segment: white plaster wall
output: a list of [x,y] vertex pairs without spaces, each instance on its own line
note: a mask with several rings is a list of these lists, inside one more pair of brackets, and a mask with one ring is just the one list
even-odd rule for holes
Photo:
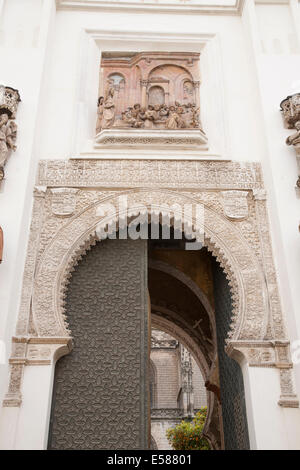
[[[294,149],[286,146],[284,139],[294,131],[284,129],[282,120],[279,110],[279,103],[288,95],[300,91],[300,45],[299,38],[300,24],[298,3],[291,2],[284,5],[255,5],[252,0],[247,0],[243,16],[245,30],[251,49],[249,60],[252,61],[255,77],[254,82],[259,94],[259,104],[257,112],[264,138],[262,144],[263,151],[261,160],[268,197],[268,203],[274,254],[278,277],[282,304],[287,321],[288,333],[289,338],[293,341],[300,339],[300,318],[299,314],[300,296],[299,282],[300,276],[300,244],[298,227],[300,219],[300,203],[299,194],[295,190],[295,183],[297,179],[297,170],[295,153]],[[295,370],[298,396],[300,392],[300,365],[295,365]],[[280,23],[282,28],[277,28]]]
[[11,343],[11,338],[15,331],[15,326],[20,298],[20,294],[28,237],[32,204],[32,195],[37,163],[40,154],[36,152],[35,141],[40,109],[42,105],[42,99],[41,90],[43,86],[43,75],[51,23],[54,17],[54,4],[52,0],[4,0],[0,5],[0,83],[15,88],[19,89],[22,101],[19,106],[17,117],[17,122],[19,126],[17,143],[18,149],[10,158],[5,168],[6,178],[1,185],[0,194],[0,223],[4,232],[4,251],[3,262],[0,267],[0,304],[1,308],[0,323],[0,340],[5,342],[7,351],[5,364],[0,364],[0,398],[1,402],[6,389],[8,377],[7,366]]
[[247,406],[247,415],[250,443],[251,449],[260,450],[300,450],[299,430],[300,414],[300,409],[283,408],[277,405],[278,397],[280,394],[280,389],[278,377],[280,372],[273,368],[250,367],[243,365],[243,372],[245,391]]
[[[96,108],[95,101],[88,103],[88,96],[97,98],[98,83],[93,75],[95,68],[89,67],[87,54],[90,49],[89,31],[108,31],[112,33],[109,39],[102,38],[97,41],[98,50],[94,50],[93,65],[99,66],[101,50],[175,50],[202,51],[201,66],[202,85],[200,91],[203,123],[209,138],[211,151],[223,157],[228,157],[240,160],[258,160],[260,156],[259,135],[259,126],[251,80],[253,72],[247,59],[249,52],[245,40],[240,17],[228,16],[186,16],[180,15],[123,13],[63,11],[59,11],[56,16],[55,35],[51,50],[51,57],[46,75],[48,100],[42,117],[43,129],[40,140],[40,158],[66,158],[86,149],[87,140],[93,136]],[[138,33],[149,34],[149,39],[139,40],[139,36],[120,38],[120,33]],[[198,33],[214,38],[212,46],[203,47]],[[247,126],[243,125],[241,118],[247,116]],[[171,42],[163,38],[167,35],[173,35]],[[160,36],[159,40],[150,37],[155,34]],[[182,41],[181,35],[191,36]],[[247,141],[247,145],[240,144]]]
[[[6,167],[6,179],[0,190],[0,225],[4,228],[5,242],[4,260],[0,268],[0,339],[5,341],[9,353],[10,339],[13,334],[18,310],[32,205],[32,193],[38,159],[45,158],[68,158],[90,149],[96,115],[96,104],[101,50],[202,50],[201,69],[202,83],[200,91],[203,123],[209,139],[211,152],[219,158],[229,158],[244,161],[262,161],[269,200],[269,206],[275,257],[283,306],[288,322],[288,333],[292,340],[300,338],[300,292],[299,199],[294,189],[297,176],[296,161],[293,149],[286,147],[284,141],[290,131],[284,130],[279,110],[279,102],[293,91],[300,91],[300,25],[298,4],[296,0],[280,5],[255,5],[253,0],[246,0],[243,16],[165,14],[70,10],[55,12],[55,0],[0,0],[0,83],[20,89],[22,101],[17,116],[19,127],[17,152],[12,155]],[[294,410],[275,409],[276,414],[296,424],[299,414]],[[0,366],[0,400],[7,388],[7,363]],[[300,396],[300,366],[296,366],[297,391]],[[111,32],[110,36],[94,38],[94,32]],[[274,378],[269,371],[264,377],[272,385]],[[142,41],[137,40],[139,32],[149,35]],[[124,33],[128,36],[126,40],[120,37]],[[204,46],[205,38],[210,40]]]

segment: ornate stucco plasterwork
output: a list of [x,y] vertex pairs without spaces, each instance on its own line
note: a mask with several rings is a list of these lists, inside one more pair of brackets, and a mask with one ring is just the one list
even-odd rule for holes
[[131,129],[127,130],[109,129],[105,129],[95,138],[95,149],[102,148],[108,149],[120,147],[120,149],[135,147],[135,148],[142,147],[149,144],[154,149],[160,149],[167,146],[170,149],[180,149],[185,150],[185,148],[206,150],[208,149],[206,136],[199,130],[184,129],[184,134],[179,130],[175,131],[169,130],[166,131],[162,130],[137,130]]
[[239,190],[246,189],[258,190],[263,188],[263,181],[259,163],[242,163],[230,161],[215,161],[175,160],[171,161],[155,160],[81,160],[44,160],[40,161],[37,181],[37,185],[52,187],[101,188],[172,188],[204,190],[204,189],[229,190],[235,189]]
[[[260,349],[258,359],[249,361],[255,366],[262,363],[269,356],[273,367],[278,367],[278,361],[273,361],[274,352],[268,344],[266,352],[263,341],[280,341],[286,339],[284,323],[280,304],[270,238],[263,181],[259,164],[224,161],[199,161],[91,160],[55,160],[40,162],[33,209],[32,222],[25,268],[20,312],[17,328],[17,336],[35,336],[39,338],[70,338],[64,308],[64,298],[69,280],[75,264],[97,240],[96,229],[99,223],[110,224],[119,218],[118,212],[105,218],[98,215],[97,209],[104,201],[118,208],[120,195],[126,195],[129,206],[134,205],[145,207],[150,215],[164,204],[202,204],[204,208],[204,244],[219,261],[227,276],[231,290],[233,308],[232,325],[226,343],[234,345],[234,341],[252,341],[251,349]],[[234,203],[224,204],[224,199],[231,199],[234,194]],[[37,356],[37,352],[30,348],[32,360]],[[190,224],[195,226],[195,220],[191,217]],[[11,403],[14,397],[10,393]]]
[[237,219],[243,219],[248,217],[248,204],[247,200],[248,192],[246,191],[230,190],[232,191],[226,191],[222,192],[223,198],[223,207],[225,215],[230,219],[236,220]]
[[12,338],[12,353],[9,361],[11,366],[10,373],[10,381],[8,391],[3,402],[3,406],[11,407],[20,406],[22,401],[21,392],[21,384],[25,365],[48,365],[57,360],[62,356],[69,353],[72,348],[72,342],[71,338],[61,338],[49,337],[40,338],[29,336],[18,336]]
[[61,216],[71,216],[75,212],[76,206],[76,194],[78,190],[73,188],[54,188],[51,190],[52,194],[52,210],[54,215]]

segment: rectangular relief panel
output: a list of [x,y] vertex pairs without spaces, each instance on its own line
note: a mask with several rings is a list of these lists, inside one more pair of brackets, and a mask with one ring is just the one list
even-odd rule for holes
[[148,327],[147,268],[147,240],[106,240],[96,244],[76,266],[69,284],[66,301],[66,313],[74,342],[74,348],[72,352],[58,361],[56,368],[48,447],[50,449],[148,449],[149,418],[148,369]]

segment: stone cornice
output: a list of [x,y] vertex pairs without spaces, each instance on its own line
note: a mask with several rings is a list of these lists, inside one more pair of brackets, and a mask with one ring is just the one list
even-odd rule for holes
[[119,10],[125,10],[134,12],[139,11],[155,13],[165,13],[196,14],[223,15],[241,15],[243,8],[244,0],[237,0],[231,5],[213,4],[206,3],[204,0],[202,4],[191,4],[188,2],[176,3],[172,4],[161,1],[161,3],[140,3],[137,1],[127,1],[122,2],[114,0],[110,1],[100,0],[56,0],[57,9],[64,10],[106,10],[110,11]]

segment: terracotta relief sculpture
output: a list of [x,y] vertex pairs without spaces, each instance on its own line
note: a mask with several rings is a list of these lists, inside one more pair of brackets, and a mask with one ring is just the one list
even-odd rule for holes
[[16,113],[19,101],[21,101],[18,91],[8,87],[0,86],[0,182],[4,177],[4,167],[7,160],[11,151],[16,151],[17,125],[15,122]]
[[114,96],[115,92],[113,84],[114,82],[111,80],[109,80],[106,94],[103,106],[103,112],[102,127],[103,129],[110,128],[114,124],[115,114],[115,109]]
[[110,128],[161,129],[175,130],[180,129],[198,129],[203,132],[200,120],[199,95],[199,54],[193,53],[139,53],[117,58],[103,55],[102,64],[105,91],[98,100],[98,117],[96,127],[97,135],[101,130]]
[[103,113],[104,98],[102,95],[98,100],[97,118],[96,129],[96,134],[98,134],[101,130],[102,127]]

